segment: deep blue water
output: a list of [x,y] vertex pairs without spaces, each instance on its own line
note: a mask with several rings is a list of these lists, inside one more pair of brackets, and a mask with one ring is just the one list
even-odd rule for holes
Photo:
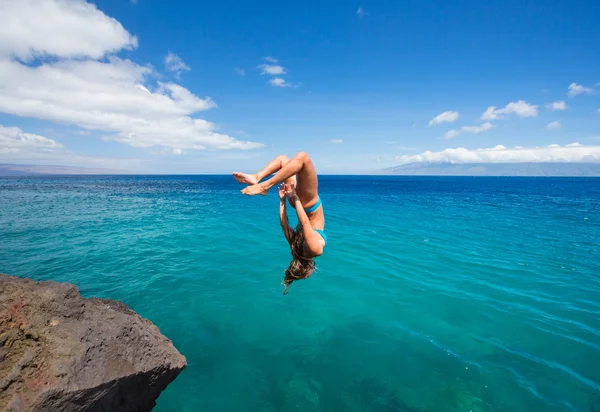
[[282,296],[281,278],[291,256],[279,228],[277,195],[248,198],[239,193],[241,186],[227,176],[134,177],[45,177],[0,179],[0,272],[38,279],[71,282],[79,286],[83,294],[122,300],[138,313],[154,322],[187,358],[188,366],[160,397],[156,411],[409,411],[600,411],[600,178],[321,177],[320,186],[329,243],[313,278],[294,283],[288,296]]

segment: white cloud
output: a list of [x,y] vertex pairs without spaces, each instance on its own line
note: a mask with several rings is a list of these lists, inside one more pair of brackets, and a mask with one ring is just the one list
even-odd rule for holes
[[39,135],[22,132],[22,130],[16,127],[5,127],[0,124],[0,154],[13,153],[17,152],[48,151],[62,149],[64,146],[53,140]]
[[175,73],[178,77],[182,72],[191,70],[189,66],[185,64],[181,58],[177,55],[169,51],[167,55],[164,59],[164,63],[167,70]]
[[570,97],[574,97],[581,94],[590,94],[592,93],[592,89],[587,87],[585,87],[576,83],[571,83],[568,88],[568,94]]
[[264,60],[269,62],[272,63],[278,63],[278,60],[277,59],[270,56],[266,56],[268,57],[264,57]]
[[245,70],[241,68],[235,68],[234,70],[237,74],[241,76],[245,76]]
[[440,114],[431,120],[429,123],[430,126],[435,125],[436,125],[447,122],[455,122],[459,117],[459,113],[455,111],[447,111]]
[[488,121],[493,120],[502,119],[504,114],[515,114],[520,117],[533,117],[537,116],[538,112],[538,106],[530,104],[522,100],[515,102],[510,102],[503,108],[498,109],[494,106],[489,107],[481,116],[481,120]]
[[[0,23],[0,50],[15,39],[14,50],[33,56],[53,53],[57,58],[34,66],[0,55],[0,112],[79,126],[84,129],[103,132],[105,140],[114,140],[136,147],[167,147],[173,149],[249,149],[263,146],[258,143],[239,141],[225,134],[216,133],[216,125],[192,115],[217,106],[209,97],[201,98],[176,83],[150,82],[156,76],[152,69],[111,55],[101,60],[73,60],[69,58],[87,53],[87,57],[95,58],[114,51],[116,47],[127,48],[133,45],[133,39],[117,21],[106,16],[94,7],[80,0],[61,0],[19,1],[7,0],[0,3],[0,20],[4,18],[6,10],[28,20],[22,27],[40,28],[47,38],[54,38],[53,28],[57,30],[56,44],[34,36],[29,36],[17,27],[8,30]],[[61,45],[62,31],[68,31],[69,45]],[[52,16],[51,20],[38,10],[38,6]],[[112,32],[120,33],[124,35],[111,37]],[[118,38],[126,39],[119,43]]]
[[558,129],[562,127],[562,124],[558,121],[553,121],[545,126],[546,129],[549,130],[553,130]]
[[368,13],[364,11],[365,10],[361,7],[359,7],[356,12],[359,17],[361,18],[367,15]]
[[492,148],[474,149],[474,150],[463,148],[451,148],[438,152],[427,151],[416,155],[404,155],[396,158],[399,164],[418,163],[510,163],[533,162],[600,162],[600,146],[585,146],[577,144],[571,144],[564,147],[556,145],[552,145],[552,147],[520,148],[515,148],[511,149],[501,145]]
[[517,102],[511,102],[505,107],[504,112],[508,114],[513,113],[520,117],[536,117],[538,113],[538,105],[532,105],[524,101],[519,101]]
[[494,125],[488,122],[486,122],[479,126],[466,126],[461,128],[462,131],[470,133],[474,133],[476,134],[488,131],[495,127]]
[[482,120],[496,120],[500,118],[501,118],[498,114],[498,108],[497,110],[495,106],[490,106],[482,115],[480,118]]
[[292,85],[284,79],[277,77],[279,78],[274,78],[269,80],[269,83],[274,86],[279,87],[291,87]]
[[151,69],[137,65],[128,60],[123,60],[113,57],[107,62],[91,61],[61,61],[34,67],[27,66],[14,61],[0,60],[0,77],[4,80],[0,85],[0,110],[11,114],[34,117],[70,123],[82,124],[87,128],[101,128],[107,121],[107,117],[129,116],[137,117],[146,115],[159,118],[167,116],[181,116],[198,111],[212,108],[216,106],[210,98],[200,99],[184,88],[174,83],[158,83],[158,88],[153,92],[142,84],[152,73]]
[[456,137],[461,134],[461,131],[459,130],[453,129],[455,130],[451,130],[447,132],[446,131],[445,138],[450,139]]
[[263,64],[258,66],[258,68],[262,69],[262,70],[261,74],[266,75],[264,74],[271,75],[279,75],[286,74],[285,70],[282,66],[276,65]]
[[575,142],[576,143],[572,143],[565,146],[568,147],[579,147],[584,146],[579,143]]
[[329,143],[340,144],[341,144],[345,141],[342,139],[333,139],[329,141],[331,142]]
[[58,164],[71,166],[112,168],[125,169],[133,167],[139,167],[144,162],[140,159],[111,157],[91,156],[72,152],[66,149],[63,145],[52,139],[42,136],[25,132],[19,128],[15,127],[5,127],[0,124],[0,162],[11,163],[30,163],[51,165]]
[[137,39],[126,31],[118,21],[107,16],[93,5],[82,0],[1,0],[0,5],[0,57],[12,56],[25,61],[29,61],[36,57],[52,56],[62,58],[79,58],[86,57],[98,59],[123,49],[133,49],[137,47]]
[[563,111],[567,109],[567,105],[565,101],[558,101],[554,102],[546,104],[546,107],[551,110],[556,111]]
[[[301,83],[291,83],[283,78],[279,76],[287,74],[283,66],[279,65],[271,64],[262,64],[257,66],[261,71],[261,75],[266,75],[277,76],[269,80],[268,83],[272,85],[272,86],[284,88],[289,87],[297,87],[301,85]],[[263,59],[273,63],[277,63],[277,59],[270,57],[265,57]]]
[[495,126],[487,121],[479,126],[465,126],[459,129],[451,130],[445,134],[445,138],[450,139],[455,137],[463,133],[472,133],[477,134],[492,130]]

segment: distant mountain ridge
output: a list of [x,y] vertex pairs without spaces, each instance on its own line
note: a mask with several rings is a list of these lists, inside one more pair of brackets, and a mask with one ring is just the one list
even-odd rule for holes
[[123,170],[99,168],[89,168],[54,165],[33,165],[11,164],[0,164],[0,176],[23,176],[46,175],[89,175],[130,174],[143,174],[143,172],[135,172]]
[[600,163],[459,163],[410,163],[403,165],[383,169],[381,174],[402,175],[477,176],[593,176],[600,177]]

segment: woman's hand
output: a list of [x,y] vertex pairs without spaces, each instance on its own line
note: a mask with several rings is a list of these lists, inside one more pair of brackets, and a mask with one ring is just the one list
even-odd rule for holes
[[283,201],[284,201],[287,195],[287,189],[285,183],[281,183],[278,187],[278,195],[280,200]]
[[297,194],[296,192],[295,185],[293,184],[288,185],[290,186],[286,186],[286,195],[289,199],[294,200],[297,198]]

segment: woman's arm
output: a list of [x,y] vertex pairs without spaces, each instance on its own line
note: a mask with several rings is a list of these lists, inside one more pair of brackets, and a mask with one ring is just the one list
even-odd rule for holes
[[287,202],[285,192],[285,187],[282,185],[279,189],[278,194],[279,192],[280,202],[279,210],[280,220],[280,224],[284,234],[289,244],[290,243],[294,232],[292,228],[289,226],[287,214],[286,203]]
[[323,243],[322,238],[319,234],[315,232],[310,224],[310,221],[308,217],[298,196],[294,193],[291,198],[294,203],[299,223],[302,225],[306,244],[311,253],[317,256],[321,255],[323,252]]

